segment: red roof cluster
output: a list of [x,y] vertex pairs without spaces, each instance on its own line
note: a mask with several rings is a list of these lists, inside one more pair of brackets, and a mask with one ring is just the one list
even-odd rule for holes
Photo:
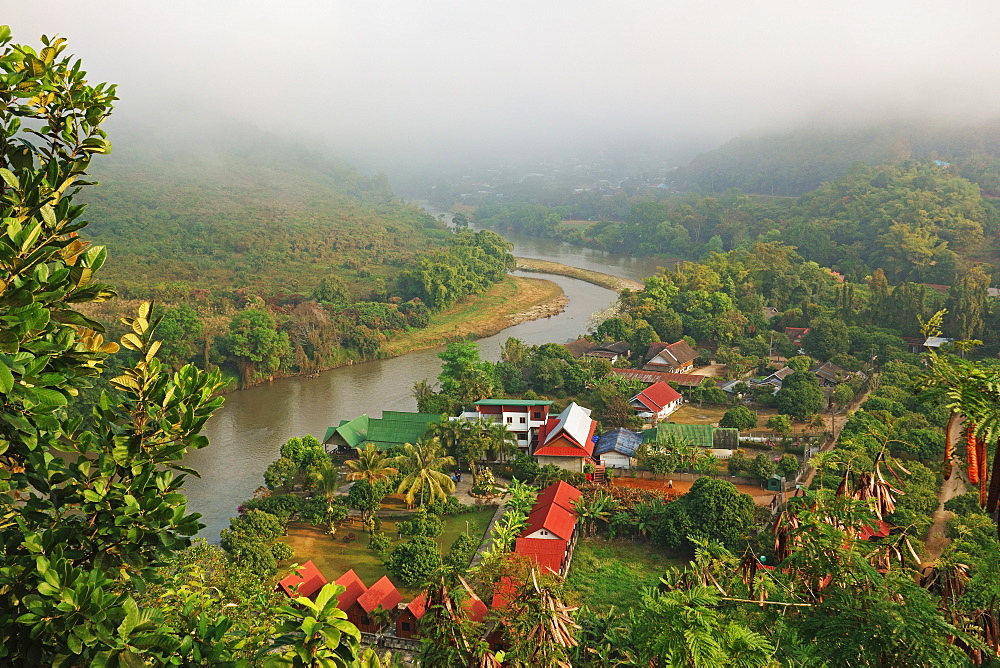
[[324,576],[320,573],[316,565],[310,560],[298,567],[295,572],[279,581],[278,586],[290,597],[304,596],[311,598],[315,596],[324,585],[328,583]]
[[335,580],[335,584],[337,584],[345,587],[345,591],[338,597],[338,608],[345,611],[353,605],[359,598],[363,594],[367,591],[367,587],[353,569],[351,569]]

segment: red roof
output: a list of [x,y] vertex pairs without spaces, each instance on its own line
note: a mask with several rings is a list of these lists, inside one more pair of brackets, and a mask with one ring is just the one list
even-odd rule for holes
[[[463,602],[462,606],[466,611],[470,619],[475,622],[480,622],[485,618],[489,611],[485,603],[470,591],[470,596]],[[425,592],[421,592],[418,596],[413,599],[406,607],[418,621],[427,613],[427,601]]]
[[637,400],[650,411],[654,413],[658,413],[667,405],[681,398],[681,395],[663,381],[659,381],[648,387],[633,398]]
[[491,608],[498,609],[505,607],[510,600],[517,592],[517,587],[512,579],[508,576],[503,576],[500,580],[499,584],[496,589],[493,597],[491,601]]
[[339,596],[337,606],[340,610],[345,611],[352,606],[367,589],[363,582],[353,569],[351,569],[334,581],[337,584],[343,586],[347,589]]
[[279,585],[289,597],[303,596],[311,598],[329,581],[321,574],[315,564],[310,560],[298,567],[295,572],[279,581]]
[[[578,443],[565,429],[551,444],[542,446],[535,451],[533,455],[575,457],[588,457],[592,456],[594,446],[593,437],[596,430],[596,421],[590,418],[589,433],[582,443]],[[552,429],[556,428],[559,422],[559,418],[550,418],[547,424],[542,426],[539,431],[539,441],[543,442]]]
[[532,510],[545,506],[554,504],[560,506],[569,511],[575,512],[573,504],[575,501],[582,497],[583,493],[578,489],[569,484],[564,481],[559,481],[542,490],[537,497]]
[[526,529],[522,532],[522,536],[526,537],[540,530],[545,530],[549,533],[561,539],[567,540],[571,538],[576,522],[576,513],[556,505],[537,507],[528,515]]
[[395,608],[398,603],[402,601],[402,596],[387,577],[388,576],[384,576],[357,599],[358,604],[367,612],[370,613],[380,606],[385,610],[389,610]]
[[870,538],[877,537],[881,538],[889,536],[892,525],[883,520],[879,520],[877,526],[873,528],[867,525],[859,532],[858,539],[863,540],[869,540]]
[[514,551],[518,554],[529,557],[535,561],[541,569],[547,568],[558,575],[562,567],[567,547],[567,540],[540,539],[536,538],[517,538]]
[[810,331],[809,328],[804,328],[786,327],[784,332],[792,343],[801,343],[802,338]]
[[421,592],[418,596],[413,599],[406,607],[414,616],[417,619],[421,619],[427,610],[427,600],[424,592]]

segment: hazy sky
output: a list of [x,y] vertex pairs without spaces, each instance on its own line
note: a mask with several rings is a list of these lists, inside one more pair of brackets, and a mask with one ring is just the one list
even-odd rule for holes
[[1000,46],[997,36],[1000,2],[792,0],[587,1],[341,0],[8,0],[0,18],[13,27],[15,41],[35,44],[42,33],[66,36],[94,79],[120,83],[120,116],[157,115],[188,123],[220,114],[252,122],[266,129],[317,138],[348,156],[369,155],[369,161],[440,162],[471,155],[508,156],[574,146],[585,152],[616,145],[667,146],[676,143],[715,144],[745,132],[782,129],[808,121],[864,118],[891,114],[993,116],[1000,112]]

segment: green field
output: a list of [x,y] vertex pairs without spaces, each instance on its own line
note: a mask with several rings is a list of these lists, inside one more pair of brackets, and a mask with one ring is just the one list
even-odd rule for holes
[[[335,536],[327,535],[323,528],[299,522],[290,522],[283,541],[293,548],[295,555],[289,563],[302,563],[312,559],[322,574],[331,582],[352,567],[368,587],[387,573],[378,556],[367,548],[369,535],[359,528],[341,528]],[[436,540],[443,554],[447,552],[459,534],[465,532],[468,523],[468,533],[478,539],[482,538],[495,509],[491,507],[466,514],[444,517],[445,527],[443,533]],[[393,540],[393,545],[406,541],[406,539],[397,540],[396,522],[392,520],[382,520],[382,531]],[[418,593],[395,584],[406,599]],[[344,541],[351,533],[355,536],[354,540]],[[286,574],[284,569],[279,571],[279,576]]]
[[625,609],[639,604],[643,587],[658,585],[660,577],[669,566],[683,566],[687,561],[651,544],[620,541],[611,542],[598,538],[587,538],[579,541],[575,550],[567,582],[571,602],[576,605],[585,604],[594,610],[606,610],[613,606],[618,609]]

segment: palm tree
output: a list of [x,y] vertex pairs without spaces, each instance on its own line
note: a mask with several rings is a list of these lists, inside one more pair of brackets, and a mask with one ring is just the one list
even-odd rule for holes
[[338,467],[327,458],[323,463],[311,470],[309,477],[312,484],[327,501],[327,507],[326,511],[329,528],[328,533],[332,535],[336,532],[332,519],[334,499],[341,480],[341,474]]
[[455,485],[450,477],[440,471],[442,467],[456,464],[452,456],[441,456],[441,444],[438,438],[419,439],[416,444],[404,444],[404,454],[390,461],[401,467],[406,474],[398,486],[397,493],[403,493],[408,506],[412,507],[418,494],[420,505],[424,505],[425,491],[429,501],[439,499],[443,501],[454,491]]
[[573,503],[574,508],[578,514],[580,522],[584,525],[584,535],[594,535],[596,528],[596,522],[599,520],[607,520],[615,506],[615,502],[613,498],[602,493],[589,497],[582,497]]
[[455,455],[460,444],[470,430],[470,423],[462,419],[452,420],[443,417],[442,421],[431,423],[428,427],[425,438],[430,437],[437,438],[446,452],[451,455]]
[[397,473],[397,469],[390,466],[390,458],[380,451],[371,442],[363,449],[357,447],[358,459],[354,460],[348,460],[344,463],[350,470],[346,477],[349,481],[364,480],[371,484],[386,480]]
[[488,450],[495,451],[500,462],[504,462],[507,455],[518,453],[518,444],[516,436],[512,432],[508,430],[504,424],[491,422],[486,428],[489,443]]

